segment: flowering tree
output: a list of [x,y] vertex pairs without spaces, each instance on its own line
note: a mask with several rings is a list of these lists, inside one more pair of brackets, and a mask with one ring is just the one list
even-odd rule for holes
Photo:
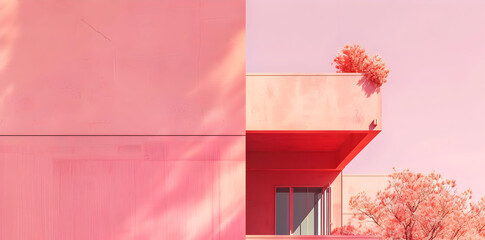
[[361,225],[355,226],[350,224],[334,230],[333,234],[360,235],[378,235],[385,239],[403,239],[407,240],[440,239],[479,239],[485,236],[485,198],[477,203],[471,202],[472,191],[468,190],[462,193],[457,193],[455,181],[443,179],[440,174],[433,173],[426,175],[405,170],[390,175],[389,185],[383,190],[377,193],[376,198],[371,198],[364,193],[351,197],[350,206],[355,212],[354,218],[361,220],[368,219],[373,223],[372,227]]
[[348,73],[364,73],[364,75],[368,80],[372,82],[378,87],[387,82],[387,78],[389,71],[386,66],[382,59],[378,54],[373,57],[369,57],[364,49],[358,45],[345,45],[339,52],[334,60],[335,65],[336,63],[337,72]]
[[485,197],[484,197],[477,203],[472,203],[472,210],[475,217],[473,221],[473,228],[477,231],[475,232],[479,235],[483,238],[485,238]]

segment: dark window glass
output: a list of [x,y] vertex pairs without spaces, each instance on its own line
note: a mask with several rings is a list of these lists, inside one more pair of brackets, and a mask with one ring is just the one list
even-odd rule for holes
[[289,188],[276,188],[276,235],[289,235],[290,233],[290,192]]

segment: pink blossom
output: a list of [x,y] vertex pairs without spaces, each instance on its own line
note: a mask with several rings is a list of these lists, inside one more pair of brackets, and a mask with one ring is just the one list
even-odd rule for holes
[[455,181],[443,179],[440,174],[433,173],[426,175],[404,170],[390,175],[389,185],[383,190],[378,192],[373,199],[364,193],[351,197],[350,206],[355,212],[354,220],[362,222],[364,218],[373,221],[373,227],[352,224],[350,223],[334,231],[335,234],[343,234],[347,235],[356,234],[377,235],[387,240],[396,239],[404,239],[408,240],[415,239],[483,239],[485,235],[485,198],[477,203],[471,201],[472,191],[468,190],[462,193],[457,193]]

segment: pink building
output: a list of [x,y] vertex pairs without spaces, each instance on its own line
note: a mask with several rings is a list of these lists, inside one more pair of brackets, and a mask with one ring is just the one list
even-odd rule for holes
[[[327,235],[342,223],[342,169],[381,131],[381,94],[366,87],[360,74],[245,74],[245,0],[163,1],[120,1],[115,4],[107,1],[7,1],[0,2],[0,239],[131,239],[298,239],[311,238],[289,235]],[[346,237],[321,236],[316,239],[351,239]],[[366,236],[352,239],[372,239]]]

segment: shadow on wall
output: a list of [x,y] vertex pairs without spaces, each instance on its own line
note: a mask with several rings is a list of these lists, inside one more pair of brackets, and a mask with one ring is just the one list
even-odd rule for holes
[[18,2],[12,0],[0,2],[0,117],[0,134],[149,134],[222,135],[218,136],[76,136],[0,136],[0,239],[212,239],[235,239],[245,235],[245,155],[244,142],[245,122],[244,1],[206,1],[199,3],[172,1],[156,2],[122,1],[115,5],[107,2],[42,2],[38,1]]
[[365,93],[367,97],[369,97],[376,93],[376,94],[380,93],[381,89],[374,84],[376,83],[374,83],[369,80],[364,76],[358,81],[357,85],[360,86]]
[[0,96],[3,100],[0,104],[0,133],[5,134],[77,134],[96,134],[219,135],[245,135],[245,57],[244,0],[224,3],[214,0],[204,1],[200,3],[174,1],[153,2],[126,0],[114,4],[102,1],[76,2],[68,1],[46,2],[37,1],[19,2],[2,0],[2,12],[9,11],[2,19],[0,36],[5,37],[1,43]]
[[209,239],[236,239],[245,235],[244,203],[245,199],[244,188],[245,168],[243,138],[238,136],[225,137],[207,136],[180,137],[176,136],[131,137],[109,136],[31,136],[27,137],[1,137],[10,139],[0,142],[0,238],[5,239]]
[[[0,101],[0,113],[2,110],[2,105],[1,105],[14,89],[12,83],[5,83],[5,78],[3,75],[6,67],[9,63],[15,43],[18,37],[17,17],[18,5],[17,1],[1,1],[0,4],[0,80]],[[0,117],[0,124],[2,123],[2,119]]]

